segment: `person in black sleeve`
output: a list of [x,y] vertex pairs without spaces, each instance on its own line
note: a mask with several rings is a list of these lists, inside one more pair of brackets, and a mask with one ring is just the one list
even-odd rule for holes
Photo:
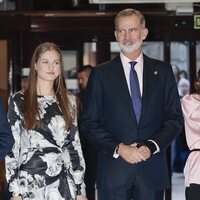
[[[97,159],[97,152],[96,148],[92,146],[93,145],[89,143],[83,134],[79,130],[80,134],[80,137],[84,156],[86,165],[85,178],[86,189],[86,193],[88,200],[95,200],[96,182]],[[81,111],[82,109],[83,104],[84,106],[85,92],[90,74],[93,67],[90,65],[83,65],[85,66],[81,66],[78,71],[78,80],[80,87],[80,92],[78,95],[80,99],[81,105]],[[79,128],[80,126],[80,119],[79,121]],[[81,112],[80,110],[80,114],[81,116]]]

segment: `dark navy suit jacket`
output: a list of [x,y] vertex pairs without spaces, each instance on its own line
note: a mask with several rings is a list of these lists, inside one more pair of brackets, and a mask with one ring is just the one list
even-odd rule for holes
[[2,101],[0,98],[0,160],[3,160],[5,157],[10,151],[14,143],[14,141],[10,127],[9,123],[8,122],[6,114],[4,110]]
[[[166,150],[173,140],[180,132],[183,126],[183,120],[178,92],[171,65],[164,62],[152,59],[144,55],[143,85],[142,106],[142,111],[139,124],[137,123],[133,108],[132,103],[122,65],[120,55],[108,62],[98,66],[92,71],[87,88],[87,96],[83,111],[81,127],[86,136],[91,143],[97,147],[99,151],[98,164],[97,187],[101,189],[112,190],[118,190],[127,185],[128,181],[133,175],[133,169],[137,167],[149,186],[153,189],[164,189],[170,186],[166,155]],[[154,155],[146,161],[138,164],[129,164],[120,157],[116,159],[113,156],[116,147],[119,143],[130,144],[139,139],[144,140],[152,139],[157,143],[161,152]]]

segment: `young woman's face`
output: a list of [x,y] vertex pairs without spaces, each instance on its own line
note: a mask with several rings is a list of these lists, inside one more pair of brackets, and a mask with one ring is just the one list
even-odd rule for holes
[[40,81],[54,81],[59,75],[61,71],[61,63],[59,54],[54,50],[49,50],[42,54],[38,60],[35,64],[35,69],[37,72],[37,80]]

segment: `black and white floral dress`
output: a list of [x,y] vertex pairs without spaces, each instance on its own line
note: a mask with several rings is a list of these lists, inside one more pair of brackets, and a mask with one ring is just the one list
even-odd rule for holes
[[9,184],[9,190],[13,196],[21,195],[23,200],[72,200],[76,199],[76,195],[85,195],[84,175],[85,165],[82,153],[77,125],[76,110],[76,101],[73,95],[69,96],[72,105],[73,127],[68,131],[65,130],[65,123],[57,102],[55,97],[51,96],[37,96],[40,111],[41,127],[32,129],[27,131],[24,127],[24,117],[23,110],[24,92],[18,92],[10,98],[8,116],[15,142],[12,150],[6,158],[6,177]]

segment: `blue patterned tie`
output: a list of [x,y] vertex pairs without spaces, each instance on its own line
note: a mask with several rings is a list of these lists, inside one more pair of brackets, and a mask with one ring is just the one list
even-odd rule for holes
[[131,66],[130,75],[130,84],[131,94],[132,102],[136,117],[138,124],[140,119],[141,113],[141,96],[139,84],[138,77],[136,72],[134,68],[134,67],[137,62],[136,61],[133,61],[129,62]]

